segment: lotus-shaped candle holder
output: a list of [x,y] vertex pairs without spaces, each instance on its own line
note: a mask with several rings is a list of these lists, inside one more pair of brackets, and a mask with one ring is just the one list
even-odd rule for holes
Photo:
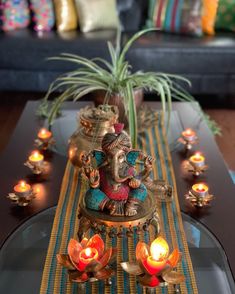
[[177,265],[181,259],[181,254],[176,248],[169,256],[169,247],[165,239],[160,236],[152,242],[150,246],[143,242],[139,241],[136,247],[136,262],[125,262],[121,263],[123,270],[132,275],[136,275],[141,285],[150,288],[154,288],[158,286],[164,286],[169,283],[175,285],[180,283],[184,281],[185,277],[174,269]]
[[108,248],[106,251],[102,238],[97,234],[88,240],[87,238],[83,238],[81,243],[74,239],[70,239],[68,246],[68,254],[57,254],[57,260],[63,267],[67,268],[70,281],[79,283],[92,282],[99,280],[106,280],[110,285],[110,279],[114,272],[108,265],[112,263],[116,255],[116,248]]
[[181,133],[181,137],[177,141],[184,145],[186,150],[191,150],[194,144],[197,144],[199,140],[198,139],[197,135],[195,131],[189,128],[185,130]]
[[192,172],[194,176],[198,176],[203,173],[208,169],[208,167],[205,163],[205,158],[201,153],[197,152],[195,154],[190,157],[188,161],[186,161],[184,165],[185,169],[189,172]]

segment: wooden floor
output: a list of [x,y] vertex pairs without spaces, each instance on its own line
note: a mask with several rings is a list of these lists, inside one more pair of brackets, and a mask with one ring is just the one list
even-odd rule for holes
[[216,137],[216,141],[223,155],[223,156],[229,167],[231,169],[235,171],[235,110],[233,109],[227,109],[221,108],[223,109],[207,109],[205,110],[207,114],[208,114],[221,126],[222,130],[222,136],[218,136]]
[[[0,154],[7,144],[15,127],[25,105],[28,100],[34,100],[42,98],[43,94],[37,93],[24,93],[20,94],[8,93],[0,93]],[[228,164],[229,168],[235,171],[235,109],[218,108],[216,109],[209,108],[203,109],[221,126],[223,135],[220,137],[216,137],[216,140],[225,160]]]
[[40,99],[42,94],[24,93],[4,93],[0,92],[0,153],[1,153],[7,144],[15,127],[20,116],[27,102],[27,100],[31,100]]

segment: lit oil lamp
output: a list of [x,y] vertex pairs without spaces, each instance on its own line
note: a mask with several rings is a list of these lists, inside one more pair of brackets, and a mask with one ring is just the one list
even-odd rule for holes
[[41,174],[44,170],[45,166],[44,157],[43,155],[39,153],[40,152],[36,150],[31,153],[31,154],[28,158],[27,162],[24,165],[31,169],[34,174]]
[[41,165],[43,162],[44,158],[45,157],[41,154],[36,150],[37,151],[33,151],[29,157],[29,162],[32,164],[37,165]]
[[182,136],[185,140],[190,141],[194,141],[196,137],[196,132],[190,128],[188,128],[182,132]]
[[16,203],[20,206],[27,206],[32,199],[35,198],[36,194],[33,190],[31,186],[24,181],[22,179],[18,184],[14,186],[13,191],[14,189],[14,193],[9,193],[7,197],[11,200]]
[[186,165],[185,167],[188,171],[193,173],[193,175],[198,176],[204,172],[208,169],[208,167],[205,163],[205,158],[201,153],[197,152],[193,155],[192,155],[186,163]]
[[80,271],[84,271],[88,264],[98,259],[99,255],[97,249],[95,248],[91,248],[87,247],[89,248],[84,249],[80,252],[79,257],[80,261],[78,267]]
[[196,132],[190,128],[188,128],[182,132],[181,135],[181,136],[178,141],[183,144],[185,145],[186,150],[188,150],[192,149],[192,145],[197,144],[198,142],[198,138]]
[[83,238],[81,243],[74,239],[70,239],[68,246],[68,254],[57,254],[57,260],[63,267],[67,268],[70,280],[71,281],[78,283],[80,292],[84,292],[84,288],[85,282],[94,282],[100,280],[106,280],[110,285],[110,279],[114,272],[108,265],[113,262],[116,255],[116,248],[109,248],[105,250],[104,242],[98,234],[95,234],[89,241],[87,238]]
[[171,284],[176,285],[184,281],[185,277],[178,271],[174,271],[174,270],[181,259],[181,254],[178,249],[174,249],[172,253],[169,256],[169,247],[165,239],[159,236],[151,243],[150,247],[143,242],[139,241],[136,248],[136,262],[125,262],[121,263],[122,269],[132,275],[136,275],[141,285],[149,288],[150,289],[154,288],[158,286],[164,286],[167,284]]
[[188,194],[186,194],[186,200],[188,200],[195,206],[202,207],[207,205],[210,203],[214,196],[210,194],[209,193],[209,188],[206,184],[202,183],[197,183],[199,184],[194,184]]
[[52,132],[46,129],[47,128],[43,128],[41,129],[40,129],[37,135],[37,139],[35,141],[35,145],[40,149],[46,150],[51,146],[55,144],[55,141],[52,135]]
[[39,130],[38,134],[38,138],[44,141],[48,141],[52,136],[52,132],[51,132],[48,130],[44,128],[43,128]]

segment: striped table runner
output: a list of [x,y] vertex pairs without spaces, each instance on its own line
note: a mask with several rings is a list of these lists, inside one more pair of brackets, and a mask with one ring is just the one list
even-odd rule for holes
[[[164,179],[174,187],[174,194],[172,203],[159,203],[158,210],[163,237],[166,239],[171,249],[178,248],[183,254],[182,262],[178,266],[178,271],[182,272],[186,278],[185,282],[180,285],[181,293],[198,293],[191,261],[182,222],[177,193],[173,167],[165,132],[160,119],[157,124],[153,127],[146,130],[138,140],[139,148],[156,159],[152,175],[154,179]],[[62,184],[60,196],[55,217],[49,246],[43,274],[40,293],[43,294],[47,293],[64,294],[78,293],[78,289],[76,283],[70,283],[65,269],[58,264],[56,258],[56,253],[67,253],[67,246],[70,239],[76,237],[78,226],[77,213],[79,202],[86,189],[86,185],[81,179],[79,175],[79,170],[68,163],[65,172]],[[149,232],[144,232],[139,236],[134,234],[134,237],[116,238],[110,238],[104,235],[102,237],[107,247],[118,247],[116,274],[112,279],[112,286],[106,286],[103,282],[87,283],[86,288],[86,293],[110,293],[115,294],[146,293],[146,289],[142,288],[136,281],[135,276],[130,276],[122,270],[119,264],[123,261],[133,261],[135,258],[135,248],[138,241],[142,240],[147,243],[155,239],[155,233],[153,228],[150,228]],[[172,286],[161,288],[157,288],[155,293],[175,293]],[[91,230],[90,235],[93,235]]]

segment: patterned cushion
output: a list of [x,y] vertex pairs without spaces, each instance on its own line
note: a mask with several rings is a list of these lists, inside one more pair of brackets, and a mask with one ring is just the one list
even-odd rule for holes
[[215,25],[217,11],[218,5],[219,0],[203,0],[203,4],[202,19],[202,28],[203,32],[209,35],[214,35],[215,33],[214,29]]
[[146,25],[148,27],[155,27],[167,32],[176,33],[198,35],[202,35],[201,18],[201,1],[199,0],[149,0],[149,6],[148,19]]
[[57,30],[62,32],[67,31],[73,30],[77,28],[77,17],[75,5],[74,0],[54,0],[55,11],[56,21]]
[[8,31],[21,28],[24,28],[28,26],[30,21],[29,10],[27,0],[4,0],[1,2],[0,0],[2,12],[2,28],[4,31]]
[[82,32],[87,32],[96,30],[109,29],[116,29],[119,25],[119,21],[117,13],[116,5],[116,1],[114,0],[76,0],[77,12],[78,12],[80,28]]
[[218,11],[216,21],[216,29],[225,29],[233,31],[235,31],[235,0],[220,0],[219,3]]
[[34,0],[30,0],[30,7],[32,11],[33,16],[32,18],[34,25],[34,29],[37,31],[47,31],[51,29],[54,25],[55,20],[54,19],[54,12],[52,0],[40,0],[42,1]]

